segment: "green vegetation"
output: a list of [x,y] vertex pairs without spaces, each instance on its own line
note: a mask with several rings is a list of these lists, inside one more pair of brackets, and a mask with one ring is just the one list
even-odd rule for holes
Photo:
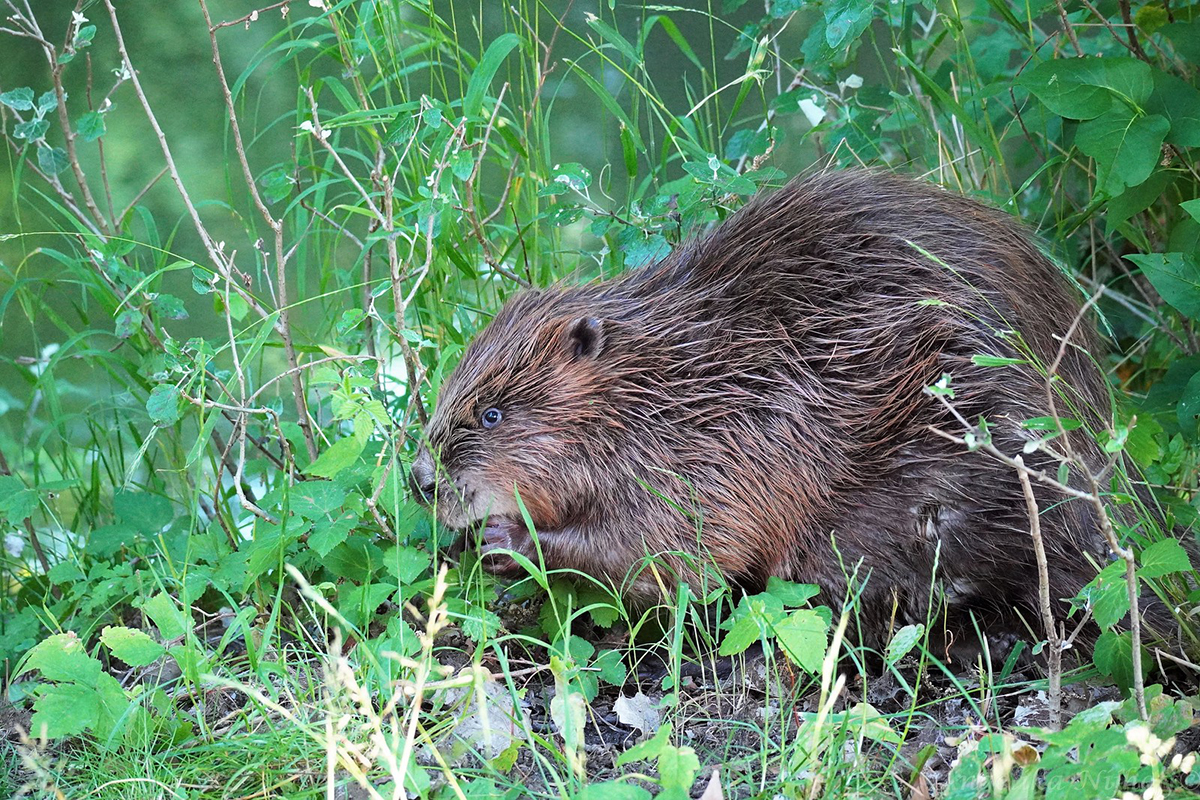
[[[1196,667],[1146,649],[1125,624],[1133,585],[1177,608],[1185,640],[1195,642],[1200,594],[1187,552],[1152,518],[1115,530],[1119,558],[1100,572],[1053,643],[1090,615],[1105,630],[1093,662],[1048,680],[1016,658],[963,675],[945,669],[919,625],[898,629],[886,652],[868,657],[845,634],[854,606],[812,608],[810,588],[774,580],[763,594],[735,599],[694,586],[645,614],[633,614],[601,586],[537,572],[513,586],[498,585],[470,552],[448,561],[445,536],[408,495],[403,475],[438,385],[490,313],[521,286],[615,274],[653,262],[681,240],[812,164],[879,164],[929,178],[1008,210],[1036,228],[1099,311],[1117,409],[1105,448],[1156,486],[1170,528],[1195,524],[1200,426],[1200,4],[813,0],[715,0],[691,8],[630,3],[437,3],[355,0],[266,3],[136,4],[81,0],[75,6],[3,0],[0,117],[5,169],[0,171],[0,662],[4,663],[0,794],[79,798],[354,797],[688,797],[716,777],[727,797],[1038,797],[1191,796],[1200,778],[1178,735],[1194,723]],[[1111,504],[1131,500],[1127,483],[1097,488]]]

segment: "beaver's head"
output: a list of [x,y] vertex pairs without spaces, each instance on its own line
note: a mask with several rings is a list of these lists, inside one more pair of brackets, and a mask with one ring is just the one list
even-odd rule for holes
[[411,470],[410,486],[417,498],[433,507],[440,522],[456,531],[499,522],[524,526],[517,497],[523,502],[537,530],[560,530],[596,512],[598,483],[612,466],[605,463],[604,429],[615,423],[607,414],[606,389],[609,380],[604,362],[608,325],[601,319],[581,313],[582,306],[560,290],[526,292],[512,299],[467,349],[460,363],[441,387],[438,402]]

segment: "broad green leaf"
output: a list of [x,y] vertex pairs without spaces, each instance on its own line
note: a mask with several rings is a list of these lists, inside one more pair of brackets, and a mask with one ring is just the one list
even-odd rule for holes
[[101,640],[109,649],[113,655],[131,667],[145,666],[155,662],[166,653],[166,649],[143,631],[126,627],[106,626],[101,633]]
[[826,652],[828,623],[824,616],[811,609],[801,609],[791,613],[784,619],[773,626],[777,640],[789,658],[806,671],[813,674],[819,673]]
[[1126,106],[1114,106],[1111,110],[1096,118],[1080,124],[1075,143],[1081,151],[1095,159],[1097,165],[1099,189],[1111,195],[1118,195],[1130,186],[1136,186],[1148,178],[1159,160],[1162,143],[1171,125],[1164,117],[1157,115],[1134,115]]
[[55,585],[61,585],[67,583],[72,583],[85,577],[84,573],[74,561],[63,561],[54,565],[46,574],[49,581]]
[[30,87],[22,87],[4,93],[0,93],[0,103],[17,111],[28,111],[33,110],[34,91]]
[[30,721],[31,735],[44,736],[51,739],[81,734],[92,729],[95,725],[100,712],[100,699],[94,687],[73,683],[65,683],[44,688],[41,695],[34,703],[34,713]]
[[151,534],[157,533],[172,521],[172,508],[170,502],[162,496],[140,492],[123,491],[114,496],[114,508],[116,516],[123,522],[144,533]]
[[720,655],[727,656],[733,655],[743,652],[752,644],[760,639],[761,633],[759,625],[753,617],[746,615],[736,620],[731,628],[723,637],[719,651]]
[[619,755],[616,760],[616,766],[620,767],[640,761],[646,761],[659,758],[668,748],[672,747],[671,742],[673,727],[670,722],[665,722],[650,739],[634,745]]
[[45,679],[53,681],[73,681],[90,686],[94,685],[101,671],[101,663],[87,653],[82,642],[74,632],[68,632],[53,635],[43,640],[30,650],[21,669],[17,672],[16,678],[32,670],[39,670]]
[[1116,561],[1107,565],[1084,590],[1084,594],[1090,599],[1096,623],[1106,629],[1113,626],[1128,614],[1130,607],[1127,584],[1125,578],[1125,562]]
[[34,118],[18,124],[13,127],[13,136],[18,139],[25,139],[30,141],[34,141],[42,138],[49,129],[49,122],[43,119],[38,118]]
[[827,44],[832,49],[837,49],[856,40],[870,24],[874,10],[874,0],[833,0],[822,7],[826,25],[825,34]]
[[1200,260],[1192,253],[1173,252],[1130,255],[1125,257],[1138,266],[1163,299],[1189,319],[1200,320]]
[[894,664],[910,652],[923,637],[925,630],[924,624],[911,624],[900,628],[893,636],[887,647],[886,654],[886,659],[889,664]]
[[336,441],[303,471],[307,474],[325,478],[332,478],[357,462],[365,448],[365,442],[355,436],[348,436]]
[[412,583],[425,572],[431,562],[431,555],[427,552],[414,547],[398,545],[390,549],[385,556],[385,564],[387,571],[396,578],[401,587]]
[[700,768],[700,760],[692,747],[665,747],[657,761],[660,782],[664,790],[656,796],[658,800],[690,800],[690,792]]
[[142,603],[140,607],[151,619],[157,627],[162,638],[167,641],[183,637],[186,631],[186,619],[174,600],[164,592],[159,592],[151,598]]
[[1163,196],[1176,177],[1172,172],[1160,170],[1151,175],[1149,179],[1135,186],[1129,188],[1109,201],[1104,215],[1106,227],[1106,236],[1110,236],[1118,230],[1122,223],[1148,208]]
[[463,112],[466,117],[473,118],[480,115],[485,94],[501,64],[511,51],[521,43],[521,38],[515,33],[506,33],[492,40],[472,73],[463,102]]
[[68,169],[69,163],[66,152],[61,148],[42,145],[37,148],[38,167],[47,174],[56,175]]
[[322,519],[342,510],[346,499],[346,490],[329,480],[318,480],[316,481],[304,481],[296,484],[291,490],[291,510],[309,520]]
[[106,131],[105,121],[102,115],[98,112],[87,112],[77,120],[76,125],[77,132],[79,136],[83,141],[88,142],[94,141],[104,135]]
[[785,606],[797,607],[802,605],[820,593],[819,587],[809,584],[795,583],[772,576],[768,578],[765,592],[775,597]]
[[1140,106],[1149,97],[1153,83],[1151,69],[1146,63],[1134,58],[1106,57],[1051,59],[1023,72],[1016,83],[1032,93],[1055,114],[1072,119],[1089,120],[1108,112],[1116,97],[1125,103]]
[[1197,434],[1197,427],[1200,422],[1200,372],[1196,372],[1188,381],[1181,393],[1176,409],[1176,416],[1182,432],[1189,440],[1193,440]]
[[1154,69],[1154,91],[1144,107],[1148,113],[1161,115],[1169,121],[1171,127],[1166,137],[1167,143],[1180,147],[1200,147],[1200,91],[1194,86],[1173,75]]
[[337,546],[345,541],[358,520],[356,514],[348,513],[331,522],[322,519],[315,523],[307,541],[309,546],[323,558]]
[[36,110],[41,116],[58,107],[58,101],[56,93],[52,90],[48,90],[38,97],[37,106]]
[[1176,539],[1165,539],[1148,546],[1141,554],[1141,566],[1138,572],[1141,577],[1150,578],[1180,572],[1191,571],[1192,565],[1186,551]]
[[154,387],[146,403],[147,413],[154,422],[162,427],[172,425],[180,419],[180,392],[178,387],[173,384],[161,384]]

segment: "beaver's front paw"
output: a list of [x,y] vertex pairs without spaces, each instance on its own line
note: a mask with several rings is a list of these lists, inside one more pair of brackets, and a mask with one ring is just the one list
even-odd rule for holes
[[488,571],[501,576],[511,577],[522,573],[522,568],[512,556],[508,551],[520,552],[528,556],[533,544],[523,524],[503,517],[490,517],[481,529],[481,563]]

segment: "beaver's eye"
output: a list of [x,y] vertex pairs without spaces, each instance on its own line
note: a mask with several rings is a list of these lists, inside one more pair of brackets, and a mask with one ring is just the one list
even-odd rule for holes
[[497,408],[493,407],[484,411],[480,418],[482,426],[486,429],[491,429],[496,427],[502,420],[502,412]]

